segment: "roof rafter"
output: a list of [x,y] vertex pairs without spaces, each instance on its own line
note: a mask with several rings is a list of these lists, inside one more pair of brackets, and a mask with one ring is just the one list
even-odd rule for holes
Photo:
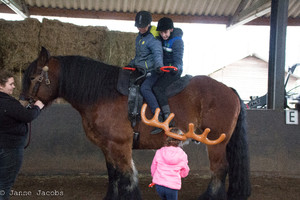
[[24,18],[25,18],[29,17],[29,13],[26,5],[24,0],[1,0],[1,2],[3,2],[5,4],[12,10],[17,14]]
[[236,26],[245,24],[257,18],[261,17],[266,14],[271,12],[271,0],[260,0],[255,3],[256,4],[250,5],[247,9],[246,7],[249,2],[249,0],[242,0],[238,8],[235,13],[232,17],[230,21],[227,25],[227,28],[230,29]]

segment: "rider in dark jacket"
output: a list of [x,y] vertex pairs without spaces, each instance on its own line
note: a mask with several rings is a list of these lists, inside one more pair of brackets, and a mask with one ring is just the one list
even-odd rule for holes
[[170,112],[170,108],[168,103],[168,99],[166,95],[166,88],[173,82],[180,78],[183,70],[183,60],[184,44],[182,39],[183,31],[179,28],[174,28],[173,22],[170,18],[164,17],[158,21],[157,31],[160,31],[160,37],[162,42],[163,50],[163,58],[164,66],[173,66],[177,68],[177,71],[170,68],[170,72],[164,72],[159,78],[153,88],[153,91],[157,98],[158,103],[162,110],[164,118],[165,120],[169,116]]
[[[130,62],[128,66],[134,67],[136,66],[140,68],[144,69],[147,75],[145,79],[141,85],[141,93],[151,109],[152,113],[155,113],[156,108],[159,108],[159,105],[157,101],[156,97],[153,92],[153,87],[156,82],[161,74],[159,73],[162,66],[163,68],[163,54],[161,42],[158,38],[160,34],[156,31],[156,27],[151,26],[152,17],[150,13],[146,11],[141,11],[137,13],[135,20],[135,25],[138,29],[139,33],[136,39],[135,45],[136,47],[136,55],[134,59]],[[161,129],[155,128],[154,133],[161,132]],[[162,116],[160,116],[160,121],[162,120]]]

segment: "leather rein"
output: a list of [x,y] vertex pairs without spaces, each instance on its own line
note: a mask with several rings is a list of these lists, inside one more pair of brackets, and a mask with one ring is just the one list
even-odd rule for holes
[[[39,88],[44,79],[45,79],[45,83],[47,86],[51,83],[48,76],[48,70],[49,70],[48,66],[44,66],[42,69],[42,72],[38,76],[33,79],[33,82],[35,82],[35,84],[33,88],[30,96],[28,102],[30,103],[26,106],[29,107],[37,101],[36,95],[37,95]],[[27,143],[24,148],[25,149],[29,146],[31,139],[31,123],[29,123],[29,134]]]

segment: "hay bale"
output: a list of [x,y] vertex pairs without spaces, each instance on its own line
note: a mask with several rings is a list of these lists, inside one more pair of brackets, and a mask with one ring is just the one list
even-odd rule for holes
[[52,20],[44,19],[42,23],[41,23],[36,19],[29,18],[23,21],[10,21],[0,20],[0,69],[6,69],[14,72],[19,89],[20,87],[22,72],[36,59],[42,46],[46,47],[52,56],[79,55],[89,57],[103,62],[109,64],[122,67],[128,64],[135,54],[135,43],[136,33],[127,33],[116,31],[109,31],[107,27],[79,26],[69,23],[63,23],[57,20]]
[[40,45],[45,47],[49,50],[52,55],[77,55],[86,56],[91,58],[100,60],[104,60],[105,53],[102,49],[103,44],[107,38],[108,30],[106,27],[83,27],[68,23],[63,23],[56,20],[52,20],[44,19],[42,23],[41,31],[40,36]]
[[118,66],[124,66],[128,65],[131,60],[135,55],[135,39],[137,35],[138,34],[131,33],[127,33],[116,31],[110,31],[108,35],[108,39],[106,41],[104,48],[106,52],[106,56],[104,61],[107,63]]
[[46,47],[52,55],[79,55],[89,57],[112,65],[123,66],[129,63],[129,61],[135,56],[135,40],[136,34],[132,33],[126,33],[115,31],[110,31],[105,27],[97,27],[89,26],[85,27],[53,20],[44,19],[41,27],[40,40],[40,45]]
[[10,21],[0,20],[0,68],[4,68],[11,71],[18,72],[24,69],[35,59],[40,47],[39,42],[40,22],[36,19],[29,18],[23,21]]

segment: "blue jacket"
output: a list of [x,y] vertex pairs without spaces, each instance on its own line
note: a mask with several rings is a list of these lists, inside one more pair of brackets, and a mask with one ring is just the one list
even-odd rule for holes
[[150,26],[148,31],[146,33],[142,34],[139,33],[136,39],[135,45],[136,47],[136,53],[135,57],[129,64],[129,65],[142,67],[147,70],[163,66],[163,57],[162,46],[160,40],[155,37],[159,37],[159,34],[156,30],[156,26]]
[[183,60],[184,44],[182,39],[183,33],[181,29],[179,28],[174,28],[168,40],[163,40],[161,37],[163,48],[163,61],[165,66],[173,66],[177,67],[179,72],[182,72],[183,64]]
[[25,146],[25,142],[27,137],[27,130],[28,132],[27,124],[37,117],[40,113],[40,108],[34,105],[32,109],[27,109],[21,105],[19,101],[5,93],[0,92],[0,148],[22,148]]

